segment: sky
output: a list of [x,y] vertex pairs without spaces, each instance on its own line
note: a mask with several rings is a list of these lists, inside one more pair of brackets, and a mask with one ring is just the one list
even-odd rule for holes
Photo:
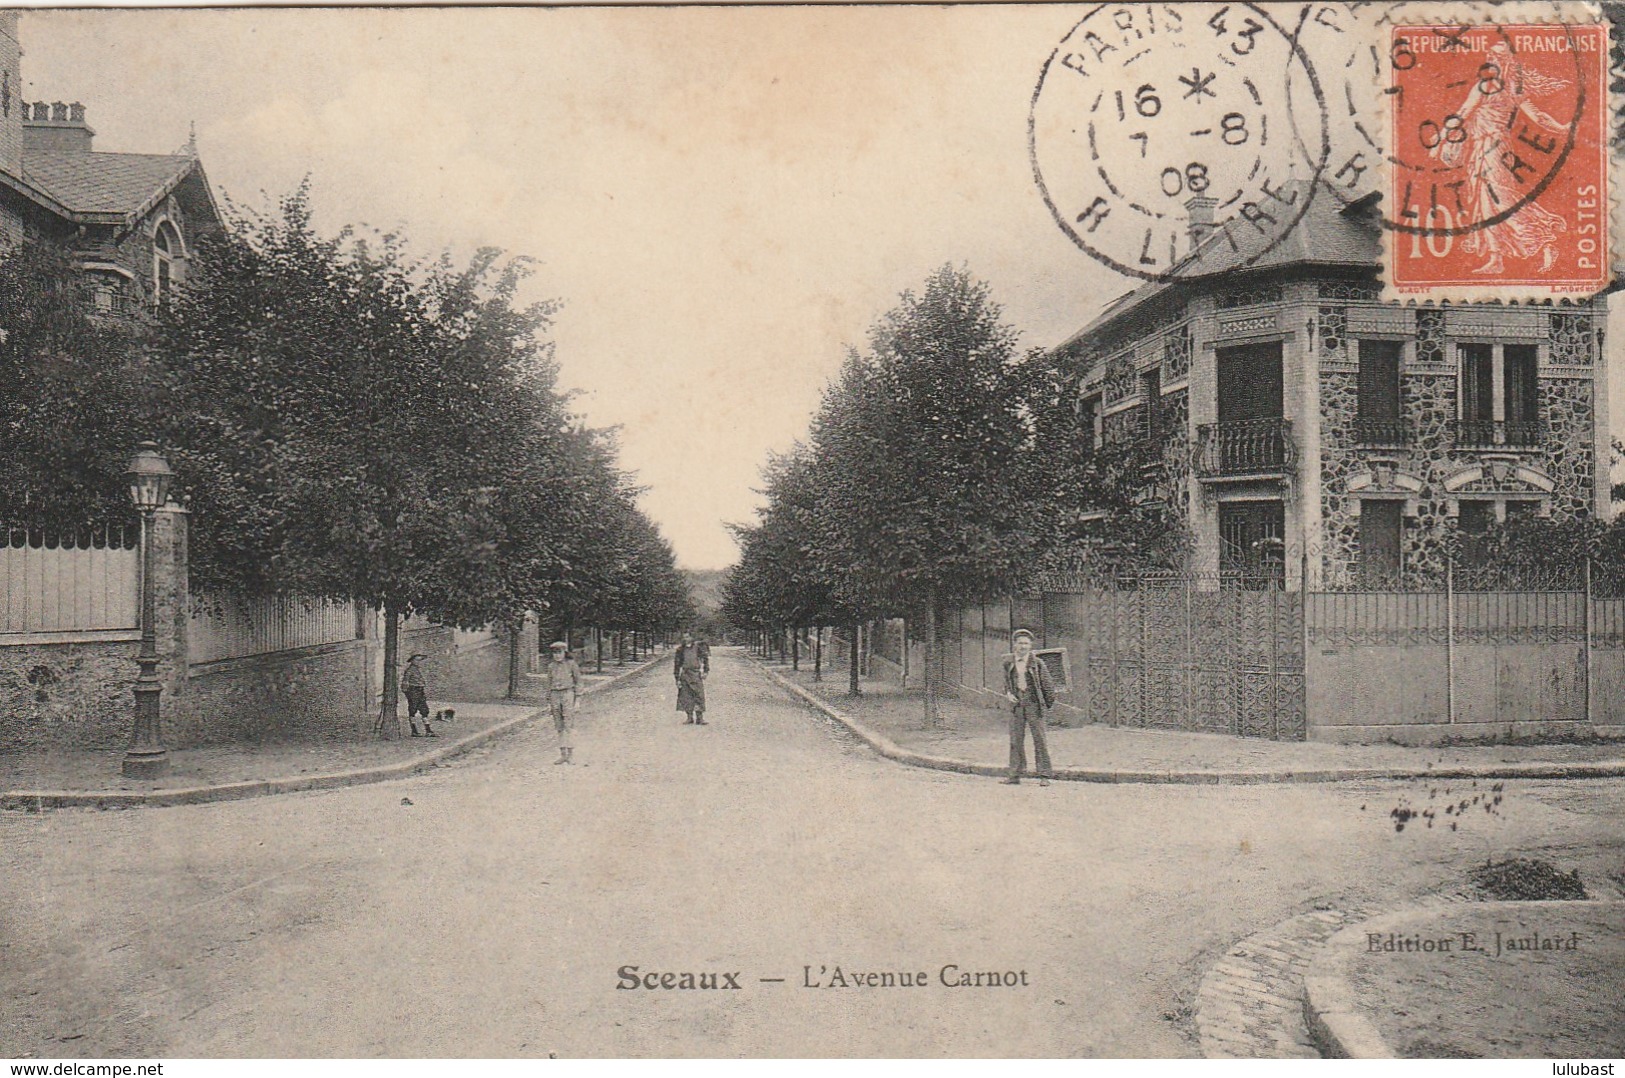
[[[1029,103],[1043,63],[1087,8],[1061,6],[664,9],[41,10],[23,16],[25,98],[84,102],[100,151],[175,152],[195,125],[198,151],[217,194],[256,207],[310,177],[319,228],[354,222],[402,230],[422,254],[495,246],[538,260],[532,293],[564,301],[553,331],[562,385],[580,391],[577,405],[592,424],[621,427],[622,460],[648,489],[642,500],[687,569],[723,568],[738,556],[725,524],[753,520],[762,464],[800,438],[849,345],[863,346],[870,323],[947,261],[985,278],[1027,347],[1058,344],[1132,284],[1095,262],[1058,229],[1036,188],[1026,146]],[[1616,379],[1612,415],[1625,416]]]

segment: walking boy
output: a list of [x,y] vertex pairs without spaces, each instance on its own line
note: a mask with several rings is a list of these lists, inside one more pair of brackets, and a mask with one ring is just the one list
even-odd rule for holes
[[573,750],[571,732],[573,713],[578,703],[582,682],[582,674],[576,661],[569,655],[568,644],[564,641],[555,641],[551,646],[551,660],[547,666],[549,704],[559,741],[560,757],[554,764],[573,764]]
[[[400,677],[400,685],[407,698],[409,709],[408,718],[412,737],[426,736],[437,737],[429,722],[430,713],[427,700],[427,682],[425,669],[421,661],[428,656],[415,652],[409,658],[406,666]],[[416,718],[422,715],[424,734],[419,733]]]

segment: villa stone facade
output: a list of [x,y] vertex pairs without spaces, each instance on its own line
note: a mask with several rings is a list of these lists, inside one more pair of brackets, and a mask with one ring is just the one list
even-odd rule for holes
[[1227,271],[1138,289],[1057,350],[1057,358],[1075,374],[1080,411],[1094,415],[1097,443],[1134,438],[1161,439],[1167,467],[1154,495],[1168,500],[1191,531],[1192,573],[1279,573],[1295,588],[1305,572],[1309,588],[1410,585],[1440,579],[1451,529],[1472,532],[1521,513],[1566,520],[1607,513],[1609,501],[1603,298],[1563,306],[1407,305],[1379,300],[1377,224],[1360,205],[1345,210],[1324,198],[1312,207],[1297,238]]

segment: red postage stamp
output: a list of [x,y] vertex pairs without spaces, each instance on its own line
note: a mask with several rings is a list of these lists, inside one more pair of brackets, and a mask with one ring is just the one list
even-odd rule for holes
[[1605,24],[1500,25],[1469,26],[1403,25],[1391,27],[1389,45],[1390,178],[1385,270],[1390,294],[1440,299],[1513,299],[1596,294],[1610,282],[1611,206],[1608,164],[1608,36]]

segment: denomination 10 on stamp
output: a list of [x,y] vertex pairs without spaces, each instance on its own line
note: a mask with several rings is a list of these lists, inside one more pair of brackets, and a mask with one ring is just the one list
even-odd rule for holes
[[1441,299],[1513,299],[1600,293],[1610,279],[1610,198],[1606,133],[1608,37],[1605,25],[1485,25],[1473,26],[1392,26],[1388,46],[1391,158],[1386,269],[1388,289],[1396,295]]

